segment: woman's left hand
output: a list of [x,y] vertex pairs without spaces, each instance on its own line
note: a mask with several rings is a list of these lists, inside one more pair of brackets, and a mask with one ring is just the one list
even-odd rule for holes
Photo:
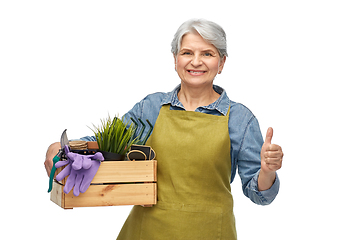
[[265,173],[271,173],[276,171],[280,169],[282,165],[282,160],[284,155],[280,146],[275,144],[271,144],[271,142],[273,135],[273,130],[270,126],[270,128],[268,128],[264,144],[263,144],[261,152],[261,170]]

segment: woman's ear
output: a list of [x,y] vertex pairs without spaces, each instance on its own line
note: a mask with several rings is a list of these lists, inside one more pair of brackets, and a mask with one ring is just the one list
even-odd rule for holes
[[224,56],[222,60],[221,58],[219,65],[219,69],[218,74],[222,74],[221,73],[223,70],[226,59],[226,56]]

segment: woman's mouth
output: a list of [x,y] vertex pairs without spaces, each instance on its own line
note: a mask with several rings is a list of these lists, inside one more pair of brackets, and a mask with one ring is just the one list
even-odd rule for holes
[[206,71],[194,70],[187,70],[188,73],[193,76],[198,76],[202,75],[206,73]]

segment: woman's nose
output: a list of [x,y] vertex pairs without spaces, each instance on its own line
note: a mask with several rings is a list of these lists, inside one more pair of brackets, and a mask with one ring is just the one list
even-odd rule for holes
[[197,55],[194,55],[193,60],[192,58],[191,64],[195,67],[201,66],[202,64],[201,56]]

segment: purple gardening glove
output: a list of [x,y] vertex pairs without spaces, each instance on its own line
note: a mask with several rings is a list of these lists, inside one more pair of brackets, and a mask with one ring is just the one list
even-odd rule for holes
[[60,181],[64,178],[69,175],[64,188],[64,191],[67,195],[74,187],[73,192],[74,196],[79,196],[80,192],[83,193],[87,190],[99,167],[101,163],[104,159],[101,153],[99,152],[94,155],[82,155],[69,152],[68,148],[65,148],[65,152],[68,158],[68,161],[62,161],[63,163],[54,166],[59,167],[68,164],[61,172],[57,175],[56,180]]

